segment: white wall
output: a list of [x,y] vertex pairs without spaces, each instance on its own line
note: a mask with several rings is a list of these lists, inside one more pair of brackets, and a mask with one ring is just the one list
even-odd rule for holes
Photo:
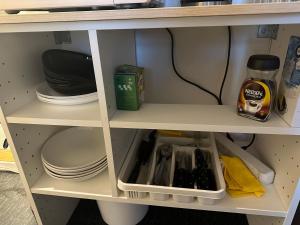
[[[137,61],[139,66],[145,67],[145,86],[146,84],[145,98],[147,102],[161,103],[204,104],[216,104],[214,98],[209,96],[198,89],[178,79],[174,73],[171,64],[171,44],[168,34],[165,29],[141,30],[136,32],[137,50]],[[228,38],[226,27],[211,27],[209,28],[183,28],[173,29],[176,43],[176,63],[179,71],[187,78],[202,85],[218,95],[225,68],[227,54]],[[223,98],[225,103],[235,105],[237,97],[241,84],[245,77],[247,60],[250,55],[260,53],[268,53],[270,48],[270,39],[256,39],[257,26],[242,26],[233,28],[232,49],[232,54],[227,82],[225,86]]]
[[57,45],[58,48],[66,50],[75,51],[91,55],[90,43],[89,42],[88,32],[86,31],[74,31],[76,32],[71,32],[71,36],[72,42],[71,44],[65,44]]

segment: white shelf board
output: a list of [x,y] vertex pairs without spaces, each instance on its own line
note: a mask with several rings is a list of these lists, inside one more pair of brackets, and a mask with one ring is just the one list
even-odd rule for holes
[[[177,19],[189,17],[198,17],[201,19],[207,17],[220,17],[219,20],[224,19],[224,16],[254,16],[258,15],[260,19],[266,17],[273,15],[278,15],[285,18],[291,14],[292,15],[299,13],[300,9],[299,2],[271,2],[273,3],[255,4],[233,4],[216,6],[188,7],[177,7],[155,8],[130,9],[114,10],[100,10],[92,11],[47,13],[43,12],[26,13],[14,15],[1,14],[0,20],[0,24],[16,24],[33,23],[67,22],[94,21],[98,23],[102,21],[121,20],[153,19],[157,19],[163,22],[164,18],[172,18]],[[32,8],[32,4],[28,4],[28,0],[18,4],[28,5],[24,8]],[[8,6],[4,4],[1,8],[7,9]],[[16,7],[16,3],[11,3],[17,9],[21,6]],[[58,1],[62,4],[66,4],[65,1]],[[88,6],[87,0],[84,2]],[[38,2],[46,2],[45,1],[35,1]],[[97,0],[97,4],[99,4],[99,0]],[[39,3],[44,5],[46,3]],[[6,0],[8,2],[12,2],[7,0]],[[10,7],[11,10],[13,6]]]
[[36,100],[24,106],[15,112],[6,117],[8,123],[34,124],[51,125],[77,126],[102,127],[101,117],[100,110],[98,102],[95,102],[81,105],[67,106],[56,105],[44,103]]
[[287,211],[282,202],[273,185],[266,186],[266,193],[262,198],[252,197],[232,198],[227,195],[215,205],[203,205],[196,201],[189,203],[179,203],[171,199],[163,201],[152,200],[148,197],[141,199],[129,199],[121,195],[120,197],[112,197],[111,186],[109,182],[108,172],[107,171],[89,180],[82,182],[68,182],[52,178],[45,174],[35,183],[31,189],[32,193],[50,195],[68,197],[109,201],[116,202],[151,205],[169,207],[193,209],[225,212],[238,213],[269,216],[284,217],[287,215]]
[[31,191],[32,193],[48,195],[60,196],[77,198],[90,199],[98,199],[107,198],[112,196],[111,186],[109,180],[108,170],[105,171],[91,179],[82,182],[70,181],[66,181],[52,178],[45,173],[41,176],[39,180],[32,186]]
[[148,104],[144,103],[138,111],[125,111],[117,110],[110,120],[110,126],[114,128],[126,128],[149,129],[189,130],[194,131],[226,132],[245,133],[279,134],[284,134],[295,135],[300,134],[300,128],[292,128],[287,123],[274,113],[269,121],[265,122],[260,122],[245,118],[237,115],[235,106],[203,105],[166,104]]
[[0,161],[0,171],[8,171],[16,173],[19,173],[18,170],[16,163],[14,162]]
[[248,197],[232,198],[228,195],[223,199],[214,205],[203,205],[196,201],[192,203],[179,203],[171,199],[164,201],[151,200],[149,197],[141,199],[128,199],[125,197],[121,197],[124,202],[141,204],[152,205],[181,208],[194,209],[202,210],[215,211],[235,213],[248,214],[269,216],[282,217],[286,217],[287,213],[287,210],[284,206],[278,194],[273,185],[266,186],[266,194],[262,197],[259,198],[250,196]]

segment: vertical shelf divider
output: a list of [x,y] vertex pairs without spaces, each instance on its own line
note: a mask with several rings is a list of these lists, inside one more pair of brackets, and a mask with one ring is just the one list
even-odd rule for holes
[[99,45],[98,40],[98,34],[96,30],[89,30],[89,35],[91,51],[93,60],[95,76],[97,87],[99,100],[99,104],[101,115],[104,138],[107,156],[109,175],[112,191],[112,196],[117,196],[118,194],[116,177],[117,177],[114,167],[114,162],[113,157],[111,137],[109,123],[108,109],[104,84],[103,74],[101,60]]
[[106,147],[110,180],[112,187],[112,196],[118,196],[117,179],[120,169],[130,146],[131,142],[135,136],[136,133],[134,129],[111,129],[109,123],[112,116],[116,111],[116,103],[115,98],[113,77],[116,67],[123,64],[127,64],[136,65],[135,32],[134,30],[111,30],[105,31],[89,30],[90,45],[94,64],[94,68],[99,97],[99,101],[103,127],[104,136]]

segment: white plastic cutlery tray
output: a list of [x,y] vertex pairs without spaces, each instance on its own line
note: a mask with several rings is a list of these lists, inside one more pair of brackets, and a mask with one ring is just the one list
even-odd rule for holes
[[[134,142],[120,171],[118,182],[118,186],[120,190],[124,191],[126,198],[145,198],[149,196],[150,199],[164,201],[172,198],[178,202],[183,202],[187,203],[197,201],[203,204],[215,204],[217,200],[224,198],[226,189],[225,181],[223,175],[218,153],[216,146],[214,135],[213,133],[197,133],[194,138],[170,137],[158,137],[156,143],[154,151],[148,164],[144,166],[143,170],[148,167],[143,173],[143,177],[138,180],[142,180],[145,182],[130,183],[126,183],[134,167],[138,152],[138,148],[141,140],[141,138],[137,137]],[[175,168],[175,159],[176,147],[173,151],[171,161],[171,166],[169,180],[170,178],[169,186],[164,186],[152,185],[155,172],[157,148],[164,143],[182,146],[198,146],[200,149],[209,153],[211,159],[209,163],[214,174],[217,188],[215,191],[197,189],[196,187],[192,188],[184,188],[172,187],[173,183]],[[194,151],[197,147],[183,147],[184,151],[191,150],[192,160],[192,168],[195,168],[195,156]]]

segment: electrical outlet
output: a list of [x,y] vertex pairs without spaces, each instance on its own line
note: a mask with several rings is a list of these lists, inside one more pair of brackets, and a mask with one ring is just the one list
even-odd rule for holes
[[71,33],[68,31],[60,31],[58,32],[54,32],[54,37],[56,45],[57,44],[71,44],[72,42]]
[[277,38],[278,31],[279,27],[279,25],[259,25],[258,28],[257,34],[257,38],[270,38],[276,40]]

